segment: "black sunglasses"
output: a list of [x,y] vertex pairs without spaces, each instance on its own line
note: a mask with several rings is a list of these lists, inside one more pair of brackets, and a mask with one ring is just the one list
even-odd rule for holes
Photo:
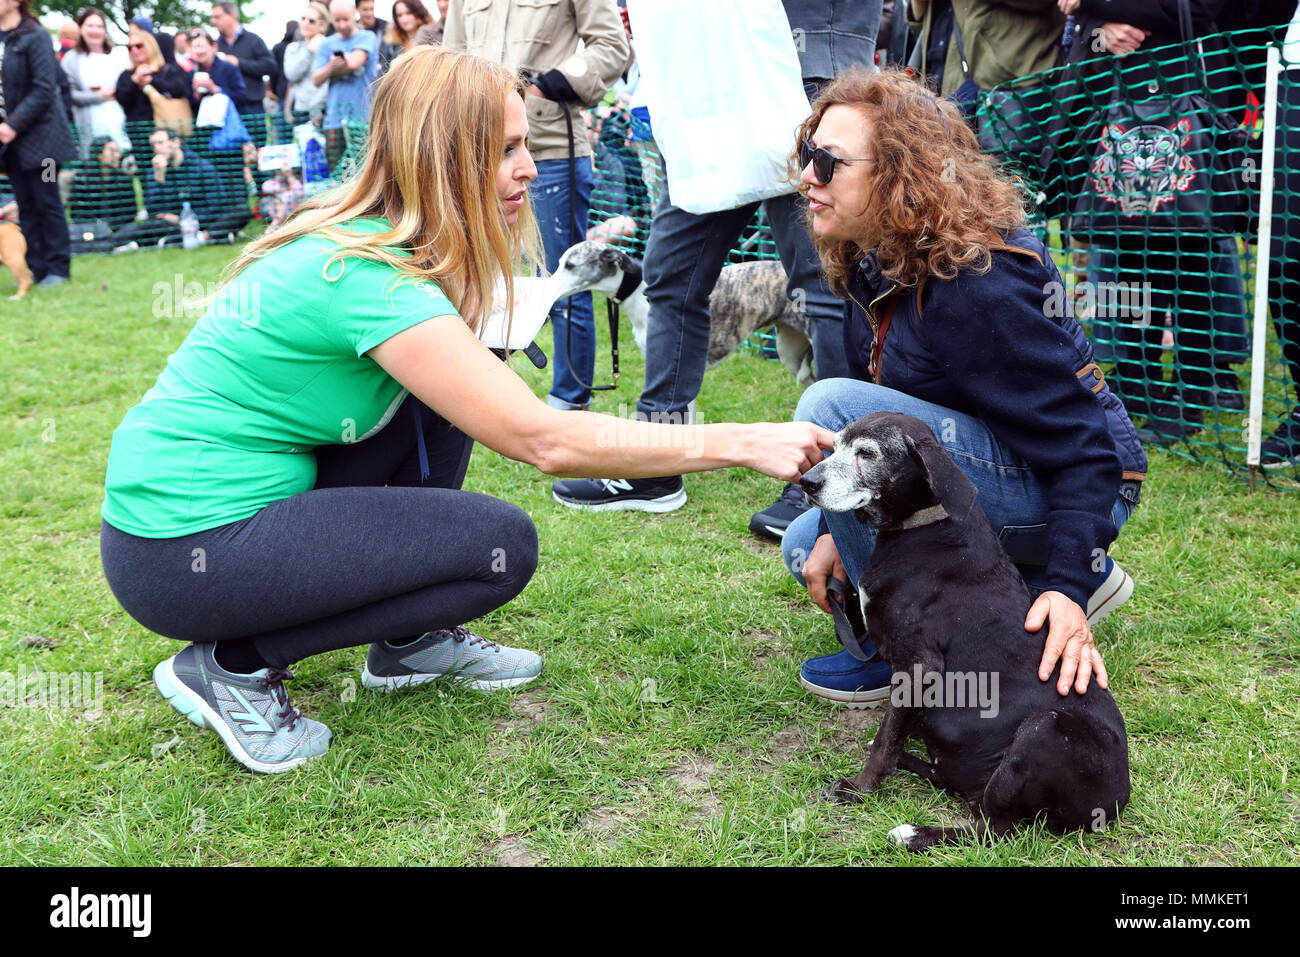
[[808,140],[804,139],[800,144],[799,150],[800,168],[805,168],[811,163],[813,167],[814,174],[821,185],[829,184],[833,177],[836,164],[865,160],[870,158],[846,158],[838,157],[823,148],[813,146]]

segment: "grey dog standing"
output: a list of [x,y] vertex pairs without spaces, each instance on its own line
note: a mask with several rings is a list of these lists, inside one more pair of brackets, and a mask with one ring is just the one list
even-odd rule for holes
[[[804,387],[813,381],[810,320],[801,303],[786,296],[787,275],[779,260],[762,260],[724,266],[710,296],[710,337],[706,368],[712,368],[729,356],[756,330],[776,324],[778,358]],[[627,278],[631,287],[621,298],[622,308],[631,323],[638,348],[645,355],[648,312],[641,263],[617,247],[586,240],[569,248],[561,257],[554,275],[560,282],[557,300],[584,291],[599,291],[613,298]]]

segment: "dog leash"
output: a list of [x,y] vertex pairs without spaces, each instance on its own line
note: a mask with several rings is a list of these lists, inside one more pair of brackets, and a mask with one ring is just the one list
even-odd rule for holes
[[628,267],[624,273],[618,289],[613,296],[606,298],[606,308],[611,342],[612,384],[607,388],[612,389],[617,387],[620,376],[619,353],[619,342],[618,335],[621,305],[638,289],[643,280],[643,271],[640,265],[628,257]]
[[862,639],[867,637],[867,630],[862,617],[860,605],[851,600],[851,591],[848,584],[837,578],[830,578],[827,583],[827,592],[831,607],[837,638],[854,659],[868,663],[883,661],[877,650],[869,657],[862,647]]
[[[597,385],[584,381],[577,373],[572,360],[570,345],[572,329],[572,296],[566,300],[566,326],[564,338],[564,352],[569,373],[580,386],[591,391],[608,391],[616,389],[619,380],[618,329],[618,312],[617,305],[612,306],[607,298],[607,313],[610,326],[612,361],[612,382],[608,385]],[[572,118],[566,104],[560,103],[565,119],[568,151],[569,189],[568,203],[569,243],[570,247],[576,243],[573,205],[577,193],[575,147]],[[621,302],[627,279],[626,275],[616,298]],[[628,290],[626,295],[630,295],[632,290]]]

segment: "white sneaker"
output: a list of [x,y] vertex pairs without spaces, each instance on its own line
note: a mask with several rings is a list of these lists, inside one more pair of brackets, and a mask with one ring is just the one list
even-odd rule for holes
[[1100,587],[1089,597],[1086,613],[1090,627],[1095,627],[1098,623],[1129,600],[1134,590],[1134,580],[1112,559],[1108,555],[1107,560],[1108,573]]

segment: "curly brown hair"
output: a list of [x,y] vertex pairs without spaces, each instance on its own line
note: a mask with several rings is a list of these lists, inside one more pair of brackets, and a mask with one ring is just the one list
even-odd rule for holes
[[[1002,174],[989,157],[981,153],[976,137],[953,104],[937,96],[903,70],[889,70],[872,75],[860,69],[844,73],[825,87],[812,104],[812,115],[798,128],[792,168],[798,164],[798,143],[813,136],[826,110],[835,105],[855,106],[871,125],[868,157],[873,160],[865,179],[866,194],[877,199],[879,209],[875,221],[877,263],[885,276],[904,285],[916,285],[927,275],[950,279],[963,267],[984,273],[992,266],[990,248],[1003,243],[1003,235],[1027,222],[1023,184]],[[846,277],[869,250],[853,240],[822,241],[813,235],[828,283],[839,296],[846,296]],[[800,192],[806,195],[809,186],[800,184]]]

